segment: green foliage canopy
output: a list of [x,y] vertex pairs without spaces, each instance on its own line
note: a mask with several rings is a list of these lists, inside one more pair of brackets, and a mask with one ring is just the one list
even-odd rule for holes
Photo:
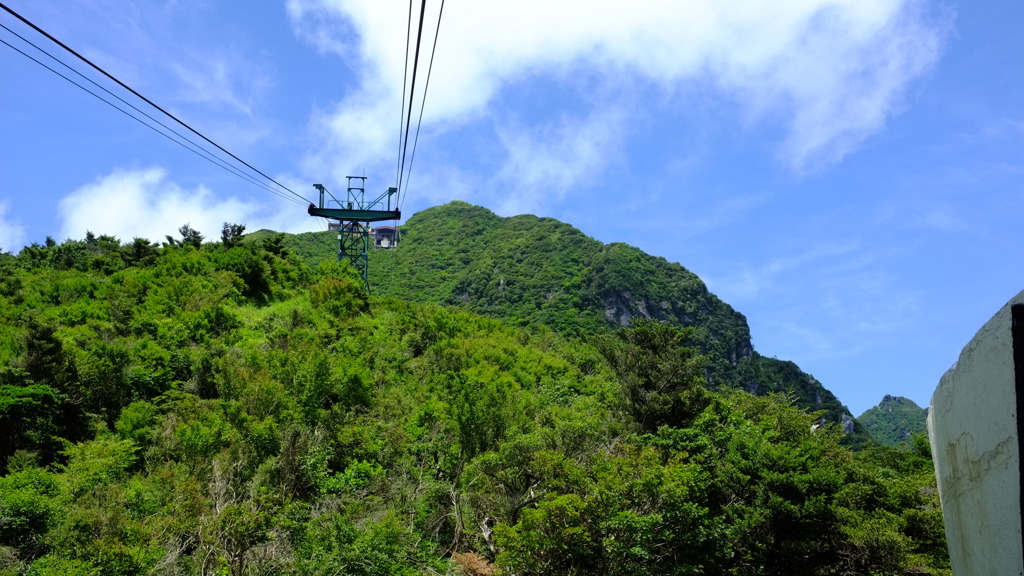
[[704,388],[707,361],[700,328],[639,321],[616,331],[579,337],[530,322],[525,328],[463,310],[388,297],[368,298],[352,269],[336,263],[311,267],[285,247],[279,235],[233,243],[152,245],[138,239],[124,245],[100,237],[30,248],[0,263],[8,273],[0,282],[0,426],[7,439],[0,464],[0,574],[520,574],[949,574],[932,468],[925,444],[850,452],[834,425],[812,430],[822,414],[795,406],[793,398]]

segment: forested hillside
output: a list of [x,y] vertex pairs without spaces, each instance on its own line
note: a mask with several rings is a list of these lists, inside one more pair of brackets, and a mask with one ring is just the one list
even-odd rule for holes
[[284,247],[281,235],[243,243],[227,225],[221,242],[206,244],[194,229],[161,248],[139,238],[127,244],[102,236],[26,248],[18,256],[0,255],[0,574],[73,575],[195,574],[476,575],[807,574],[950,574],[928,445],[849,451],[835,426],[813,429],[819,418],[781,397],[705,388],[701,329],[640,321],[604,334],[567,335],[536,323],[522,328],[466,311],[386,297],[368,298],[346,265],[326,264],[313,268]]
[[858,422],[865,427],[876,441],[884,445],[895,447],[903,443],[909,442],[915,434],[927,434],[926,423],[928,412],[926,408],[922,408],[908,398],[886,395],[879,405],[867,410],[857,418]]
[[[402,241],[398,250],[376,250],[371,253],[370,277],[374,293],[418,302],[453,306],[503,320],[514,326],[545,325],[565,336],[585,336],[601,330],[631,325],[634,319],[652,319],[683,327],[694,327],[689,343],[698,346],[707,358],[704,377],[713,389],[743,389],[756,394],[787,393],[808,410],[823,410],[828,421],[840,423],[847,432],[846,442],[861,446],[869,436],[841,403],[828,389],[792,362],[762,356],[754,350],[745,317],[706,289],[704,282],[682,266],[621,243],[606,245],[557,220],[529,215],[502,218],[484,208],[457,201],[415,214],[402,229]],[[335,232],[287,235],[282,242],[311,265],[337,259]],[[272,233],[261,230],[256,239],[270,237]]]

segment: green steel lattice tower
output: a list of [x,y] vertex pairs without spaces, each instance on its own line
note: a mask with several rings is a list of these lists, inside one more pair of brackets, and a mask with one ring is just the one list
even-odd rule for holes
[[368,255],[370,247],[370,222],[393,220],[400,220],[401,214],[396,202],[392,206],[392,199],[397,193],[397,189],[392,187],[375,199],[367,201],[365,193],[365,177],[357,176],[348,176],[347,196],[344,202],[337,200],[322,184],[313,184],[319,193],[319,205],[310,204],[307,211],[312,216],[317,216],[338,221],[339,261],[347,258],[363,279],[365,287],[369,292],[368,271]]

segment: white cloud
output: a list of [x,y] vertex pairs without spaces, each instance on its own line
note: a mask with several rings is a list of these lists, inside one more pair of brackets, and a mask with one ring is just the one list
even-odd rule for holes
[[[217,23],[219,34],[206,37],[195,34],[196,23],[215,18],[209,2],[126,3],[120,0],[84,0],[72,3],[39,3],[37,21],[54,23],[54,34],[62,38],[85,56],[137,91],[233,150],[267,136],[268,130],[260,120],[265,116],[266,96],[273,83],[274,61],[258,50],[253,42],[237,43],[240,35],[232,33],[233,23]],[[140,103],[105,79],[102,83],[130,102]],[[182,132],[181,126],[161,118],[163,122]]]
[[225,108],[252,118],[255,103],[272,83],[269,75],[258,65],[234,53],[206,54],[191,54],[187,57],[170,65],[178,79],[179,89],[176,97],[182,101],[196,103],[217,108]]
[[179,226],[187,223],[211,241],[218,239],[224,222],[245,224],[248,232],[264,228],[287,232],[300,232],[318,229],[319,222],[306,214],[305,207],[281,200],[258,202],[218,197],[203,185],[193,189],[184,188],[169,180],[166,171],[160,167],[138,170],[116,170],[74,191],[59,202],[58,213],[61,223],[61,238],[83,238],[87,232],[117,236],[123,243],[137,236],[160,242],[167,234],[177,238]]
[[924,227],[947,232],[952,231],[956,231],[969,230],[968,226],[957,209],[948,204],[939,204],[926,207],[920,217],[921,223]]
[[887,246],[880,249],[856,240],[844,243],[823,241],[820,245],[810,245],[787,252],[760,266],[726,265],[737,270],[708,283],[711,290],[730,303],[746,301],[757,312],[749,316],[752,328],[759,341],[756,345],[782,357],[799,358],[801,363],[829,358],[850,358],[898,338],[923,318],[923,293],[901,285],[898,275],[884,270],[881,261],[893,259],[898,248]]
[[[502,124],[505,113],[497,103],[503,90],[541,78],[551,90],[581,91],[580,79],[590,77],[639,96],[645,102],[677,102],[672,95],[708,88],[729,106],[735,106],[750,121],[780,121],[784,130],[779,149],[783,161],[798,170],[841,159],[901,109],[908,86],[930,69],[939,56],[950,18],[935,17],[937,10],[929,0],[795,0],[757,3],[715,0],[649,0],[630,4],[557,0],[521,0],[517,2],[468,2],[446,5],[424,122],[450,125],[482,118]],[[315,162],[330,167],[343,157],[347,165],[381,164],[392,154],[401,94],[407,17],[402,4],[372,0],[289,0],[287,6],[296,32],[324,50],[343,54],[359,74],[359,87],[315,122],[331,130]],[[432,39],[438,3],[430,1],[424,24],[426,49]],[[616,108],[624,112],[626,99],[590,101],[593,110]],[[522,154],[508,147],[521,141],[505,138],[509,168],[522,163]],[[539,155],[546,152],[543,146],[531,146]],[[584,142],[562,146],[580,149]]]
[[500,196],[497,212],[510,215],[535,211],[546,203],[560,198],[578,186],[584,185],[599,175],[606,160],[618,150],[625,124],[621,115],[613,113],[596,113],[587,118],[562,118],[556,123],[535,128],[508,125],[499,127],[498,136],[509,157],[488,188],[496,188]]
[[755,267],[739,264],[738,270],[730,275],[707,281],[724,300],[731,302],[756,299],[763,296],[763,293],[784,290],[787,283],[806,279],[813,276],[820,279],[823,271],[840,271],[845,275],[850,267],[858,269],[864,264],[856,259],[858,244],[853,242],[842,244],[825,244],[808,248],[802,251],[772,258],[765,264]]
[[727,225],[749,216],[754,210],[768,202],[772,198],[771,194],[762,192],[730,196],[720,201],[715,201],[700,199],[698,205],[691,207],[687,213],[682,214],[680,221],[676,215],[668,222],[679,222],[673,231],[673,239],[686,240],[711,233]]
[[923,190],[914,190],[895,195],[877,209],[878,216],[873,224],[890,229],[910,230],[917,234],[921,232],[958,233],[972,230],[971,222],[977,219],[976,211],[973,206],[967,208],[957,204],[957,199],[931,188]]
[[25,239],[25,228],[18,222],[7,218],[8,207],[6,203],[0,201],[0,251],[15,253],[19,252],[24,245]]
[[832,330],[823,330],[816,328],[813,322],[802,323],[790,321],[783,321],[776,325],[775,338],[783,343],[783,347],[797,347],[808,352],[801,356],[801,360],[807,360],[811,358],[826,358],[838,355],[850,355],[854,349],[839,343],[848,335],[839,336]]
[[[799,357],[801,362],[830,358],[853,358],[896,337],[922,318],[921,294],[901,290],[885,278],[863,273],[826,279],[815,277],[803,279],[815,285],[817,294],[813,297],[814,305],[806,299],[799,302],[779,297],[774,310],[764,314],[761,320],[768,329],[760,330],[758,334],[770,334],[773,348],[786,352],[784,357]],[[837,290],[837,282],[854,288],[854,290]]]

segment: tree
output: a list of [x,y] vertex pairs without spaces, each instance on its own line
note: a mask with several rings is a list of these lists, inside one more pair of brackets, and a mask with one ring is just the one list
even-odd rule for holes
[[178,228],[182,237],[181,244],[186,246],[189,245],[198,248],[201,246],[204,236],[194,229],[187,223]]
[[17,379],[17,374],[11,369],[0,370],[0,437],[3,441],[0,451],[0,470],[6,468],[8,459],[19,449],[41,451],[44,458],[48,461],[59,451],[60,443],[57,435],[61,418],[62,400],[61,395],[49,386],[31,383],[24,385],[13,385],[7,382]]
[[234,224],[225,222],[222,229],[221,238],[223,244],[225,248],[230,248],[238,244],[244,234],[245,228],[245,224]]
[[125,261],[127,265],[145,266],[154,262],[158,253],[158,247],[145,238],[135,237],[131,243],[122,247],[122,257]]
[[609,337],[599,338],[596,342],[598,348],[608,361],[624,386],[630,412],[644,430],[652,431],[663,425],[684,427],[707,406],[707,392],[704,387],[703,368],[706,359],[694,348],[685,346],[693,332],[692,328],[681,329],[654,321],[637,319],[633,328],[622,328]]
[[35,383],[50,385],[59,390],[69,391],[77,379],[74,366],[61,341],[56,335],[57,328],[39,314],[29,314],[25,322],[26,330],[20,342],[22,354],[14,363],[15,367],[26,372],[30,380]]
[[667,455],[659,449],[622,444],[607,452],[596,454],[582,465],[552,452],[537,454],[530,469],[550,487],[535,507],[525,509],[516,525],[500,524],[496,529],[500,551],[497,558],[498,565],[522,576],[603,574],[637,576],[651,574],[696,574],[715,573],[714,566],[730,555],[720,540],[723,518],[708,513],[699,497],[707,491],[710,479],[698,466]]

